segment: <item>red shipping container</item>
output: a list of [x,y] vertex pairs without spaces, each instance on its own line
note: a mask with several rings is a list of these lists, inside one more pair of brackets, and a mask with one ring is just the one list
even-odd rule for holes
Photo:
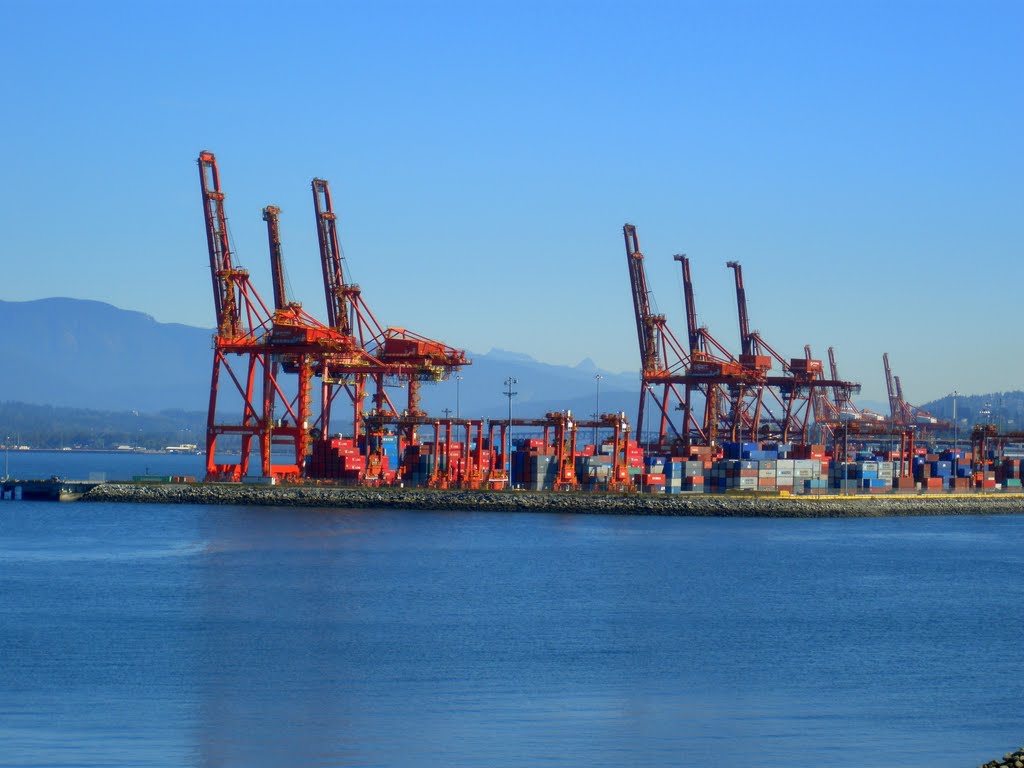
[[366,466],[366,459],[362,456],[345,456],[342,465],[345,471],[358,470],[363,470]]

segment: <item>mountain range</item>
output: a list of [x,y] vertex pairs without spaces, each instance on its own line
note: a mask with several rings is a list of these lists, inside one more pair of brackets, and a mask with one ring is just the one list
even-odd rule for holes
[[[62,297],[20,302],[0,301],[0,326],[6,330],[0,381],[0,401],[107,411],[163,412],[167,410],[206,411],[209,396],[213,330],[171,323],[161,323],[145,313],[120,309],[102,302]],[[422,406],[431,414],[442,416],[445,408],[464,417],[499,417],[508,413],[505,380],[514,378],[513,416],[538,418],[548,411],[568,409],[583,416],[593,413],[599,396],[601,412],[637,410],[639,373],[619,373],[600,370],[588,359],[573,367],[542,363],[525,354],[494,349],[484,353],[466,352],[473,363],[448,381],[422,387]],[[403,400],[402,393],[391,393],[396,406]]]
[[[161,322],[141,312],[120,309],[101,302],[64,297],[20,302],[0,301],[0,327],[6,329],[0,373],[0,403],[19,403],[56,408],[139,414],[162,414],[160,424],[171,418],[169,429],[181,429],[182,412],[190,426],[207,410],[212,359],[213,329]],[[579,417],[588,418],[599,404],[602,413],[623,411],[632,418],[637,408],[639,373],[601,371],[589,358],[574,366],[546,364],[520,352],[492,349],[486,353],[467,351],[472,363],[447,381],[422,387],[422,407],[433,415],[458,414],[465,418],[506,418],[509,405],[505,380],[514,379],[512,404],[513,417],[537,418],[550,411],[570,410]],[[959,396],[958,419],[963,425],[991,421],[1017,430],[1024,421],[1024,393],[1009,392]],[[952,400],[948,397],[920,405],[942,419],[952,419]],[[857,402],[860,407],[888,413],[887,403]],[[391,391],[392,401],[401,408],[404,393]]]

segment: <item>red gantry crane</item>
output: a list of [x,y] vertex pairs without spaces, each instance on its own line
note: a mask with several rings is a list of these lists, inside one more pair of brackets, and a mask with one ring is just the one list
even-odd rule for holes
[[[350,364],[371,364],[362,351],[350,347],[338,334],[302,311],[300,305],[286,303],[282,282],[275,281],[275,308],[272,312],[257,294],[247,271],[234,263],[217,163],[213,152],[202,151],[198,163],[217,324],[206,437],[207,479],[239,481],[249,473],[254,439],[259,449],[261,475],[277,479],[300,477],[308,449],[310,409],[309,384],[325,351],[346,358]],[[217,440],[223,435],[238,435],[240,452],[237,462],[217,462]],[[299,375],[298,392],[294,398],[287,398],[280,377],[280,360],[284,368]],[[284,463],[273,464],[272,443],[287,443],[291,450]],[[226,403],[233,395],[241,411],[237,420],[223,418]],[[276,230],[276,212],[272,209],[267,222],[273,244]],[[272,264],[280,265],[279,237],[276,255],[272,246]],[[274,412],[278,401],[285,403],[285,415],[279,416]],[[231,383],[222,391],[222,375]]]
[[938,430],[951,429],[953,425],[939,419],[924,409],[910,404],[906,400],[903,395],[902,385],[898,376],[893,376],[891,369],[887,352],[882,355],[890,409],[890,420],[899,427],[910,427],[914,426]]
[[[638,434],[643,429],[647,396],[652,397],[658,409],[657,444],[665,449],[669,443],[686,444],[691,430],[704,434],[701,426],[694,419],[687,405],[688,395],[680,390],[690,366],[690,357],[669,328],[665,316],[654,312],[651,305],[651,293],[647,283],[643,254],[640,250],[636,226],[626,223],[623,229],[638,341],[641,355],[641,385],[637,424]],[[669,416],[674,409],[685,411],[684,422],[678,429]]]
[[773,401],[785,412],[777,418],[767,406],[765,411],[771,418],[777,431],[774,436],[782,442],[807,442],[812,424],[815,402],[822,406],[817,393],[837,386],[852,392],[859,391],[860,385],[853,382],[825,379],[821,361],[812,359],[806,346],[804,357],[785,359],[755,331],[750,331],[746,305],[746,297],[741,264],[731,260],[726,266],[734,270],[741,339],[743,351],[739,361],[756,372],[768,372],[774,359],[784,371],[782,376],[765,375],[762,386],[767,387]]

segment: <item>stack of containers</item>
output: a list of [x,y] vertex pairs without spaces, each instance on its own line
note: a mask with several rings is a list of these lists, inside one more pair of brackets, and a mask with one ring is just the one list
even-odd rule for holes
[[310,477],[341,480],[357,481],[366,467],[365,459],[353,439],[331,438],[314,442],[311,453],[307,461],[307,473]]
[[861,487],[864,480],[862,462],[833,462],[829,469],[829,485],[842,493],[856,493]]
[[777,459],[760,459],[758,462],[758,490],[765,491],[773,491],[777,490]]
[[1004,489],[1020,490],[1022,487],[1021,459],[1004,459],[1000,465],[995,469],[996,481],[1002,485]]
[[[794,490],[805,493],[820,493],[828,488],[828,462],[823,458],[799,458],[793,460]],[[814,455],[815,451],[808,451],[804,455]],[[823,445],[820,452],[823,456],[824,450]]]
[[608,455],[591,453],[590,455],[577,456],[575,469],[577,480],[585,490],[598,490],[606,486],[611,476],[612,464],[612,457]]
[[524,475],[518,484],[529,490],[539,491],[552,489],[557,478],[557,464],[555,456],[543,454],[528,454],[524,463]]
[[521,487],[531,490],[544,490],[553,488],[557,475],[558,468],[555,456],[551,454],[551,448],[540,439],[524,439],[518,443],[517,449],[512,452],[511,482],[514,486]]
[[940,460],[936,454],[931,454],[926,457],[926,460],[916,464],[915,469],[915,479],[922,484],[922,490],[932,491],[952,488],[953,462],[946,460]]
[[706,485],[706,463],[702,461],[686,460],[677,457],[673,457],[665,463],[666,492],[670,494],[676,494],[684,492],[704,492]]
[[667,457],[653,456],[643,458],[644,472],[641,479],[641,489],[644,492],[655,493],[662,493],[666,492],[667,481],[666,470]]
[[404,481],[415,486],[426,486],[433,473],[434,465],[434,458],[427,445],[414,445],[407,448],[403,458],[404,474]]
[[976,487],[984,490],[994,490],[996,486],[996,476],[994,471],[978,471],[973,474],[975,488]]
[[715,463],[712,470],[710,488],[714,492],[723,492],[736,489],[749,490],[754,490],[758,489],[759,471],[758,462],[750,460],[724,459]]
[[[636,441],[628,440],[625,448],[626,456],[626,464],[629,481],[631,484],[641,483],[644,472],[644,465],[643,450]],[[608,449],[612,452],[614,447],[609,444]]]
[[364,455],[380,452],[389,459],[389,465],[396,468],[399,464],[399,439],[397,434],[384,434],[382,435],[371,435],[360,438],[360,447],[361,451]]
[[775,462],[776,466],[776,485],[778,490],[782,491],[795,492],[796,484],[794,469],[795,460],[790,458],[780,458]]
[[750,453],[759,451],[761,446],[757,443],[726,442],[722,443],[724,458],[728,460],[737,460],[750,459]]
[[915,456],[913,460],[913,474],[920,491],[924,493],[941,493],[944,489],[943,477],[933,477],[932,474],[934,467],[933,466],[938,460],[938,456],[933,454],[928,454],[924,456]]

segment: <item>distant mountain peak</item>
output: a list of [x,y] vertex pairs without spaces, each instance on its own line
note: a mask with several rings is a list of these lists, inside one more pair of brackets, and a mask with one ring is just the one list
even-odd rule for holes
[[591,358],[587,357],[580,361],[575,367],[576,370],[587,372],[594,371],[592,372],[597,372],[598,370],[597,366]]
[[528,363],[537,362],[534,358],[528,354],[510,351],[497,348],[493,348],[487,353],[487,357],[498,360],[504,360]]

